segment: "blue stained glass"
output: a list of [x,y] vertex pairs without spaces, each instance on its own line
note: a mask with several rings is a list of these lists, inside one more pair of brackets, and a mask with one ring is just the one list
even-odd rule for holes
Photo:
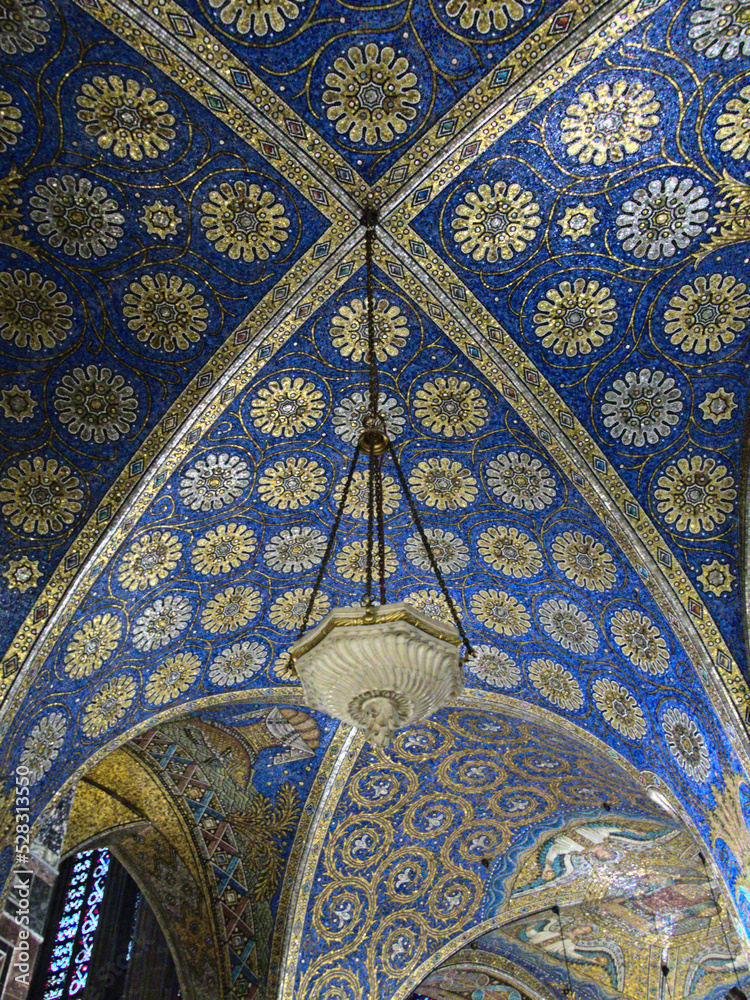
[[77,856],[70,877],[56,936],[51,955],[43,996],[43,1000],[62,1000],[79,996],[85,985],[91,953],[109,866],[109,853],[105,850],[83,852]]
[[73,961],[73,970],[68,987],[68,997],[76,997],[84,988],[88,971],[88,965],[93,947],[94,937],[100,914],[100,905],[104,892],[106,877],[109,867],[109,853],[101,850],[100,856],[93,873],[91,887],[86,902],[86,910],[82,918],[79,946]]

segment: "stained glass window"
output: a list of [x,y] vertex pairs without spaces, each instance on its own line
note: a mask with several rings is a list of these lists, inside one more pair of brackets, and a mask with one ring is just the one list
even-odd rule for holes
[[77,856],[69,880],[57,933],[52,951],[42,1000],[63,1000],[80,997],[85,985],[94,937],[100,914],[100,906],[104,891],[109,864],[109,853],[106,849],[81,853]]

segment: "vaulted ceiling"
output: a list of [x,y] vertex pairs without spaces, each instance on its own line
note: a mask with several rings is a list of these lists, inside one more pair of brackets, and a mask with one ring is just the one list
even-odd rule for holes
[[[285,663],[320,561],[366,403],[363,207],[379,208],[375,293],[382,410],[475,652],[465,667],[471,710],[557,720],[571,742],[646,774],[712,856],[746,928],[750,929],[747,659],[743,615],[742,460],[748,374],[750,195],[750,19],[741,1],[440,0],[346,3],[341,0],[7,0],[0,14],[0,430],[0,531],[3,650],[0,671],[4,802],[18,761],[30,768],[35,816],[68,783],[125,741],[229,704],[246,713],[299,709],[303,698]],[[409,600],[439,617],[446,612],[392,469],[385,465],[388,598]],[[361,596],[364,508],[357,480],[313,617]],[[362,962],[387,996],[405,970],[372,955]],[[325,772],[340,808],[356,812],[349,770]],[[485,884],[460,904],[468,922],[478,920]],[[321,760],[334,725],[320,717]]]

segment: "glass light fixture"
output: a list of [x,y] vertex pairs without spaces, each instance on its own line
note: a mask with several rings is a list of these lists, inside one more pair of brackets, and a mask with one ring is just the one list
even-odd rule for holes
[[[300,678],[308,707],[322,711],[364,731],[372,742],[382,746],[390,742],[397,730],[425,719],[457,697],[463,689],[462,644],[469,653],[471,649],[433,552],[379,409],[379,382],[376,361],[373,277],[374,240],[378,219],[374,208],[364,212],[367,288],[368,374],[368,409],[347,476],[325,552],[308,603],[298,638],[290,649],[290,662]],[[385,540],[382,479],[383,459],[389,455],[414,522],[453,622],[437,619],[404,602],[387,603],[385,589]],[[308,623],[332,550],[355,470],[362,456],[367,456],[368,505],[364,603],[334,608],[317,626],[308,631]],[[377,549],[380,603],[373,602],[374,561]]]

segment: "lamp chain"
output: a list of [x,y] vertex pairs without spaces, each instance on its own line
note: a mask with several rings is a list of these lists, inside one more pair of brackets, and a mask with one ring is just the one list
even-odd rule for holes
[[[368,206],[364,211],[362,221],[365,227],[366,255],[369,385],[369,413],[370,425],[373,430],[384,430],[378,410],[379,402],[379,383],[376,359],[373,265],[374,244],[378,219],[377,210]],[[379,544],[380,595],[381,603],[385,604],[385,556],[382,475],[382,456],[375,457],[374,451],[370,449],[369,462],[368,522],[367,555],[367,604],[371,602],[372,587],[373,529],[373,509],[376,500]],[[471,653],[471,646],[465,633],[426,535],[391,441],[386,435],[387,447],[390,452],[402,489],[429,560],[430,565],[467,651]]]
[[385,587],[385,539],[384,522],[383,499],[383,484],[382,467],[383,455],[377,457],[377,474],[375,482],[377,494],[376,497],[376,505],[378,525],[378,540],[380,601],[383,606],[386,602]]
[[368,457],[368,516],[367,539],[366,572],[366,604],[369,608],[372,604],[373,552],[375,485],[374,487],[375,469],[375,454],[371,447]]
[[[373,262],[375,231],[378,215],[374,208],[367,206],[364,211],[362,221],[365,227],[366,281],[366,298],[368,343],[367,354],[369,377],[369,428],[373,432],[379,429],[379,381],[376,360],[375,313],[373,270]],[[376,464],[374,450],[370,447],[368,466],[368,515],[366,565],[366,604],[369,608],[372,604],[372,584],[373,576],[375,488]],[[377,518],[379,526],[382,519],[382,499],[378,506]],[[383,581],[381,572],[381,594]],[[382,496],[379,490],[378,499]]]
[[365,227],[367,322],[368,340],[369,392],[369,410],[376,424],[379,417],[379,378],[376,359],[375,313],[373,263],[375,234],[378,217],[375,209],[367,207],[364,212],[362,221]]
[[[298,642],[306,631],[326,568],[330,558],[353,478],[364,445],[368,453],[368,479],[366,573],[366,605],[372,607],[373,567],[376,522],[378,535],[379,589],[380,603],[386,605],[385,582],[385,538],[383,500],[383,452],[376,451],[375,438],[379,433],[384,448],[390,452],[400,485],[436,579],[467,652],[471,654],[472,650],[426,534],[394,448],[385,431],[384,422],[379,413],[379,380],[376,359],[375,304],[374,300],[373,251],[378,218],[376,209],[369,206],[364,209],[362,221],[365,228],[367,321],[368,347],[368,411],[364,421],[365,433],[357,443],[338,506],[335,518],[297,637]],[[363,444],[369,431],[369,446]]]
[[330,558],[337,533],[361,450],[361,444],[357,442],[336,514],[332,530],[329,536],[325,552],[315,579],[303,620],[297,635],[297,641],[303,636],[307,628],[309,618],[313,608],[327,564]]

